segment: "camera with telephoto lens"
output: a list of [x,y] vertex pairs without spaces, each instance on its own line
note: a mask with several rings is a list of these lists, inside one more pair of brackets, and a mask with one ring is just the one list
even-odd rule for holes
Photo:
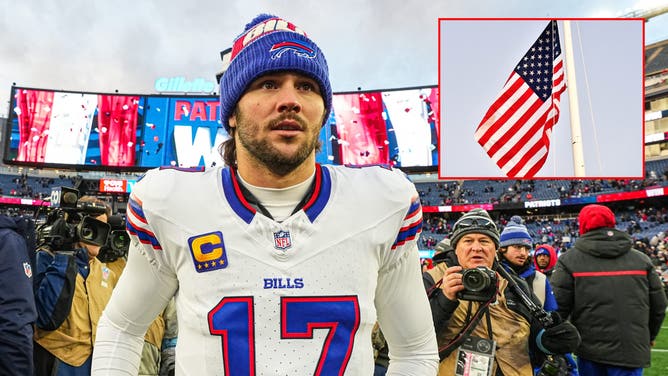
[[496,272],[484,266],[479,266],[475,268],[464,269],[462,272],[462,283],[464,287],[464,290],[457,293],[457,298],[464,300],[484,302],[493,299],[497,291],[497,277]]
[[109,224],[94,218],[107,212],[104,205],[92,202],[79,202],[79,191],[73,188],[57,187],[52,190],[50,202],[50,210],[44,223],[36,228],[38,248],[48,248],[55,252],[60,251],[71,250],[76,242],[82,242],[103,247],[111,230]]
[[124,218],[120,215],[116,214],[109,217],[107,223],[111,226],[111,231],[104,246],[102,246],[97,257],[102,262],[106,263],[115,261],[119,258],[126,257],[129,249],[130,241],[129,234],[126,232],[125,227],[126,223]]

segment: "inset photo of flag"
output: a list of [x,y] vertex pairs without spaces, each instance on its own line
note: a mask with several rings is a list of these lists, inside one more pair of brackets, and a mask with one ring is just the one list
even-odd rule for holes
[[439,86],[441,102],[439,153],[439,179],[626,178],[641,178],[644,173],[643,121],[644,107],[643,86],[644,23],[642,19],[439,19]]

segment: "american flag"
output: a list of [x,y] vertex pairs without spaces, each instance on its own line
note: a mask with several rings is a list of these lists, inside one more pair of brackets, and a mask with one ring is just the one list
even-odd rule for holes
[[548,154],[552,129],[559,119],[560,96],[566,89],[557,22],[552,20],[515,67],[500,93],[485,115],[475,132],[474,138],[508,177],[515,178],[532,178],[544,164]]

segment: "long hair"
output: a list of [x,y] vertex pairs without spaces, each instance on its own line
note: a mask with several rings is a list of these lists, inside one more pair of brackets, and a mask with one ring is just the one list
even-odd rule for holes
[[218,152],[223,158],[225,165],[236,168],[237,166],[237,161],[235,139],[235,128],[230,128],[230,138],[221,143],[218,148]]

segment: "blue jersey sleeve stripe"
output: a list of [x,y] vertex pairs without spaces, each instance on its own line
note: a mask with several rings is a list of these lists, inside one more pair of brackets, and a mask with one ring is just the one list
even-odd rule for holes
[[421,220],[414,223],[410,226],[403,228],[399,233],[392,247],[394,249],[401,245],[405,244],[408,241],[415,239],[421,231],[422,226],[422,222]]
[[405,221],[413,217],[421,211],[421,206],[419,201],[415,203],[414,203],[411,205],[407,214],[404,219],[404,221]]
[[155,236],[151,233],[141,228],[137,227],[128,220],[127,223],[127,229],[128,233],[135,236],[139,239],[141,243],[146,244],[150,244],[154,249],[159,250],[163,250],[159,242]]
[[139,220],[145,223],[147,223],[145,214],[144,213],[140,201],[137,200],[131,195],[128,201],[128,205],[130,206],[130,210],[134,213],[133,214],[137,216]]

